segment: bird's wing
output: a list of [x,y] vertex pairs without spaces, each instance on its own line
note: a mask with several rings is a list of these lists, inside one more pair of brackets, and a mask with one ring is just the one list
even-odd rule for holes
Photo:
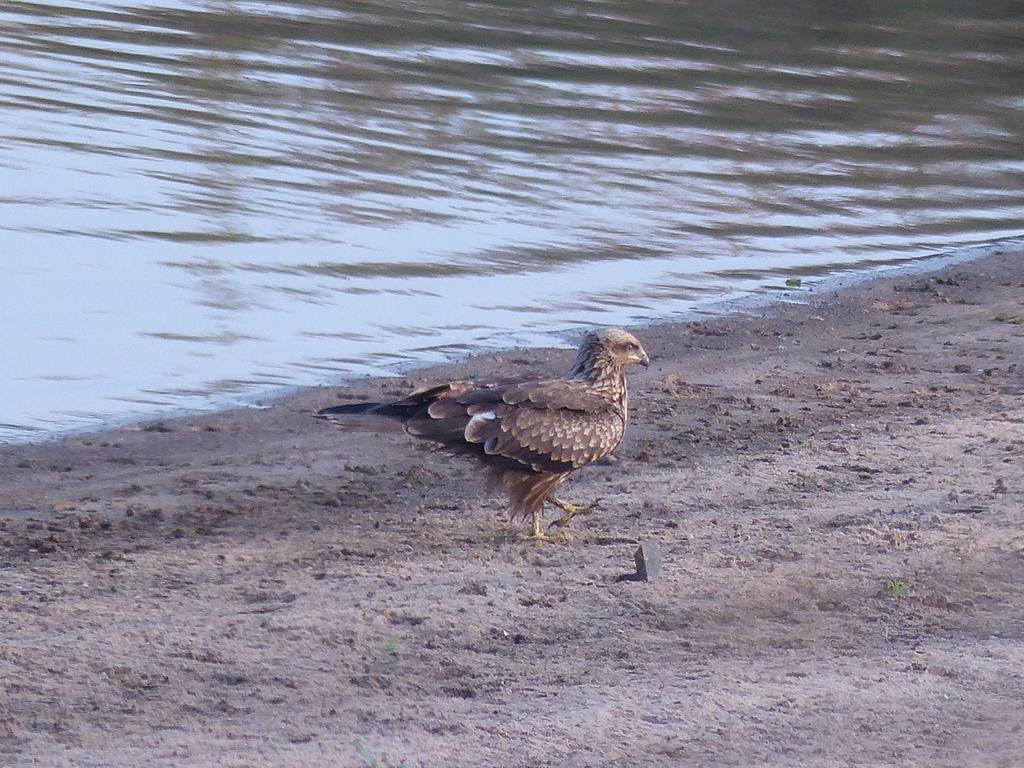
[[486,455],[541,472],[566,472],[599,459],[611,452],[622,439],[625,427],[623,416],[613,403],[584,383],[567,379],[519,384],[492,390],[475,390],[455,398],[471,417],[463,430],[466,442],[480,445]]

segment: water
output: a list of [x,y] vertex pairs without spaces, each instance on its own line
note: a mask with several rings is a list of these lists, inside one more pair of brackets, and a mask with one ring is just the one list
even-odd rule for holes
[[0,2],[0,441],[251,397],[281,386],[322,382],[511,343],[552,343],[552,335],[584,325],[643,321],[699,309],[710,300],[779,285],[789,274],[822,275],[1024,232],[1024,11],[1021,2],[618,2],[607,0],[548,2],[254,2],[165,0],[139,6],[92,1],[65,3]]

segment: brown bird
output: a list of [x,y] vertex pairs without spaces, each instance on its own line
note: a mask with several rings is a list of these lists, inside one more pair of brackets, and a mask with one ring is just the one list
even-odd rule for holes
[[319,410],[318,417],[346,423],[352,416],[378,416],[400,421],[408,434],[439,443],[458,452],[475,456],[487,466],[493,480],[508,494],[512,516],[521,515],[532,519],[532,538],[549,540],[542,528],[541,510],[546,501],[560,508],[565,514],[551,525],[563,526],[589,508],[570,504],[554,496],[556,489],[574,470],[608,456],[621,443],[628,421],[628,396],[625,369],[631,364],[649,365],[648,356],[635,336],[616,328],[586,333],[573,364],[564,378],[526,381],[508,384],[483,384],[459,380],[416,391],[404,398],[390,403],[353,403]]

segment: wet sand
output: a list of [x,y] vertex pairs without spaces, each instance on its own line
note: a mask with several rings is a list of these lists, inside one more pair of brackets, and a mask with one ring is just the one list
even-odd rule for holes
[[[564,495],[576,501],[601,500],[595,514],[575,520],[570,543],[555,545],[527,541],[525,524],[507,522],[500,499],[486,495],[472,463],[429,450],[404,435],[341,431],[309,417],[312,410],[344,400],[402,394],[418,384],[456,377],[561,373],[571,350],[518,350],[418,372],[415,376],[304,391],[263,409],[241,409],[0,450],[0,766],[360,766],[373,754],[386,766],[1017,766],[1024,745],[1024,250],[1009,244],[987,258],[923,274],[889,277],[750,313],[637,330],[654,362],[631,378],[633,423],[614,461],[578,472]],[[658,540],[665,556],[663,573],[650,582],[617,579],[632,570],[636,540]]]

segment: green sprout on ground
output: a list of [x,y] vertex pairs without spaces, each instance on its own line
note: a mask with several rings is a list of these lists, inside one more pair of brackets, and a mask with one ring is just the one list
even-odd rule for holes
[[891,598],[896,600],[908,597],[910,592],[910,587],[906,582],[896,579],[889,579],[886,583],[886,591]]
[[354,740],[354,747],[356,751],[369,768],[407,768],[403,762],[396,763],[386,756],[378,757],[359,739]]
[[793,287],[799,287],[803,284],[801,278],[795,277],[789,277],[786,281],[786,286]]

